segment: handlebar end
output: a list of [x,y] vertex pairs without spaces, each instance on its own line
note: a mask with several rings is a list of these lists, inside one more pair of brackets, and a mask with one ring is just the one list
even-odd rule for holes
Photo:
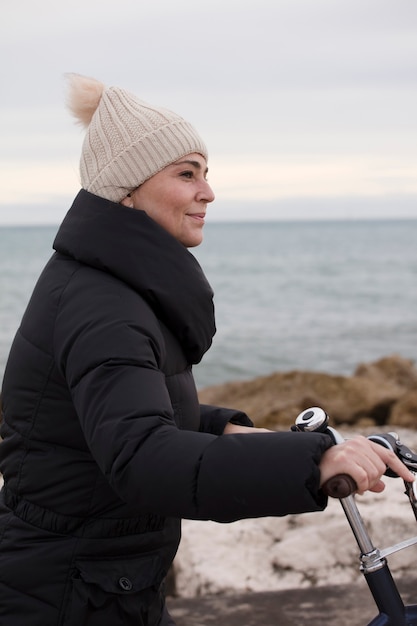
[[322,490],[327,496],[335,498],[342,499],[347,497],[357,491],[357,487],[356,483],[352,477],[346,474],[341,474],[331,478],[324,483],[322,487]]

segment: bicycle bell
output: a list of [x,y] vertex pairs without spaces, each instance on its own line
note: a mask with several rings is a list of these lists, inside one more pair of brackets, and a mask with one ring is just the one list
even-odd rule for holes
[[326,431],[329,421],[329,417],[323,409],[319,407],[312,407],[299,414],[295,421],[295,425],[294,430],[312,432],[322,432]]

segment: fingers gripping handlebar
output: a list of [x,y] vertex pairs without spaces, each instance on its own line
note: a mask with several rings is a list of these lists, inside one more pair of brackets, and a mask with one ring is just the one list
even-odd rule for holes
[[[325,411],[318,407],[312,407],[302,412],[296,419],[295,424],[290,428],[295,431],[320,432],[330,435],[333,440],[336,444],[344,442],[344,440],[338,432],[328,425],[329,421],[329,417]],[[387,433],[389,434],[370,435],[368,439],[393,451],[408,468],[415,471],[417,470],[417,455],[400,442],[396,433]],[[340,474],[329,479],[321,488],[328,496],[341,499],[353,494],[357,489],[356,483],[352,477],[346,474]],[[397,474],[387,467],[385,474],[392,477],[397,477]]]

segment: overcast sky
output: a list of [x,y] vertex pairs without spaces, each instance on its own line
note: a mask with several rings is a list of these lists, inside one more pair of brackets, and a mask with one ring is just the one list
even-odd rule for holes
[[218,198],[210,209],[211,219],[296,219],[300,218],[417,217],[417,0],[210,0],[202,3],[189,0],[71,0],[1,0],[0,47],[0,223],[32,222],[59,223],[79,189],[78,162],[83,133],[65,109],[65,72],[78,72],[127,89],[146,101],[173,109],[195,125],[209,147],[209,178]]

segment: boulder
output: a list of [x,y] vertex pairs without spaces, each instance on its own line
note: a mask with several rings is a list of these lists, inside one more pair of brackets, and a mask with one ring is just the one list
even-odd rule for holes
[[412,360],[396,355],[393,355],[379,359],[375,362],[358,365],[354,373],[355,376],[363,377],[380,384],[391,383],[395,384],[400,388],[405,390],[417,388],[417,370]]
[[388,423],[395,426],[399,426],[416,429],[417,425],[417,388],[404,394],[393,407]]
[[[274,429],[288,428],[300,412],[311,406],[320,406],[329,414],[334,425],[345,424],[365,426],[393,423],[392,416],[394,407],[409,391],[417,388],[417,370],[411,360],[394,355],[369,364],[360,364],[352,376],[333,375],[320,372],[302,371],[278,372],[251,380],[231,382],[203,389],[199,394],[201,402],[243,410],[252,418],[256,426]],[[417,410],[417,402],[413,405],[415,397],[411,395],[407,409],[408,415]]]

